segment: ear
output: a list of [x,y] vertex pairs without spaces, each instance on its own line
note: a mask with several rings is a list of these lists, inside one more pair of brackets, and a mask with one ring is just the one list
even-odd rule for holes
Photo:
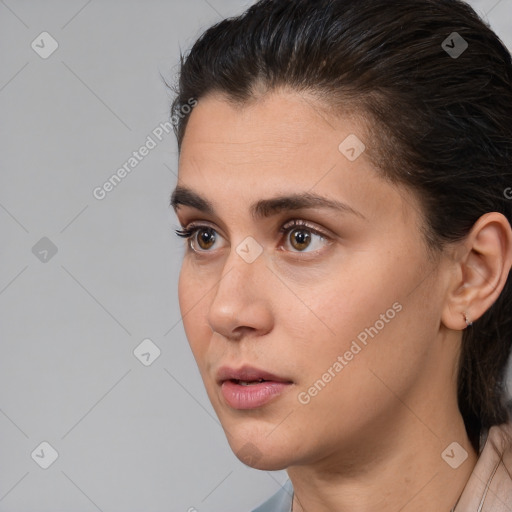
[[454,330],[462,330],[467,327],[465,314],[469,322],[474,322],[484,314],[498,298],[504,287],[512,266],[512,228],[506,217],[498,212],[491,212],[480,217],[462,244],[457,247],[454,263],[454,269],[441,319],[443,324]]

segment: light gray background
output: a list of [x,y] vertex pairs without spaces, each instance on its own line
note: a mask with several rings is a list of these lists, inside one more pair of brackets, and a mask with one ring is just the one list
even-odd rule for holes
[[[174,135],[168,134],[103,201],[94,198],[92,190],[104,183],[168,116],[170,101],[158,73],[173,81],[180,49],[186,50],[208,25],[240,12],[253,2],[236,0],[116,0],[0,0],[1,65],[0,70],[0,226],[2,234],[0,280],[0,512],[98,511],[246,512],[277,490],[286,477],[285,472],[261,472],[246,467],[232,454],[208,400],[185,337],[177,300],[177,283],[183,244],[173,233],[178,222],[167,202],[176,181],[177,159]],[[512,48],[512,0],[481,0],[470,2],[488,20],[507,45]],[[162,351],[150,366],[144,366],[132,351],[147,337]],[[45,30],[60,46],[51,56],[43,60],[30,45]],[[43,263],[31,250],[42,237],[48,237],[59,251]],[[35,463],[49,456],[47,448],[30,455],[45,440],[60,454],[47,470]]]

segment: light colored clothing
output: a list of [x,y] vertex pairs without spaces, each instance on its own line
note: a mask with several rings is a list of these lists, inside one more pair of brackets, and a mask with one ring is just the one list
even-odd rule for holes
[[268,500],[256,509],[251,512],[291,512],[292,503],[293,495],[293,487],[290,480],[288,480],[281,489]]
[[454,512],[512,512],[512,422],[491,427],[483,448],[480,453],[477,463],[465,487]]
[[[455,512],[512,512],[512,422],[491,427],[484,441],[475,467],[469,479],[455,508]],[[289,479],[278,492],[252,512],[291,512],[293,496],[293,487]]]

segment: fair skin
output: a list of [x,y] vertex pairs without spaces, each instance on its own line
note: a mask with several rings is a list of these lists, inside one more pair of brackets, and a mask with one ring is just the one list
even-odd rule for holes
[[[327,117],[314,100],[290,91],[269,92],[250,104],[237,108],[216,93],[200,100],[191,114],[181,149],[178,186],[190,189],[213,205],[213,213],[180,201],[174,206],[181,225],[201,224],[183,258],[178,290],[185,331],[209,396],[235,454],[251,455],[250,466],[265,470],[287,469],[294,488],[293,512],[438,512],[452,509],[476,463],[477,455],[470,443],[457,404],[456,386],[457,366],[465,311],[474,322],[494,303],[503,288],[512,263],[512,232],[505,216],[492,212],[481,218],[463,243],[455,244],[437,259],[429,258],[420,228],[422,221],[421,210],[412,192],[383,180],[369,159],[373,143],[357,116]],[[284,391],[260,407],[239,410],[228,403],[216,378],[220,366],[239,368],[246,364],[265,370],[288,381]],[[346,203],[353,211],[337,211],[318,207],[272,211],[266,216],[252,217],[249,207],[258,200],[307,192]],[[332,369],[366,328],[378,325],[378,331],[350,361],[345,357],[342,371]],[[366,143],[366,151],[351,162],[337,148],[349,134],[355,134]],[[454,441],[469,455],[455,470],[447,464],[440,454]],[[237,250],[251,236],[263,250],[250,264]],[[293,218],[304,221],[322,234],[300,226],[281,234],[279,229]],[[327,384],[319,391],[309,393],[309,403],[298,400],[322,377]],[[386,314],[394,305],[401,310]]]

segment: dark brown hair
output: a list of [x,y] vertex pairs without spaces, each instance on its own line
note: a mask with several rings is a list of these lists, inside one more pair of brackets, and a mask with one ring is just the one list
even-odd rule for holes
[[[366,120],[371,147],[368,153],[387,179],[408,186],[421,201],[425,222],[424,231],[427,248],[439,252],[446,244],[464,239],[478,218],[489,211],[501,212],[512,224],[512,201],[506,191],[512,187],[512,64],[510,54],[497,36],[476,14],[470,6],[457,0],[260,0],[240,16],[224,20],[204,32],[186,57],[181,56],[181,68],[171,115],[176,116],[175,130],[180,150],[189,115],[182,115],[184,106],[211,93],[221,93],[230,101],[243,104],[258,96],[257,91],[270,91],[280,87],[313,94],[335,114],[350,106]],[[481,433],[493,425],[507,422],[511,416],[506,403],[506,370],[512,344],[512,287],[510,275],[503,291],[492,307],[463,334],[458,380],[458,402],[471,443],[478,450]]]

